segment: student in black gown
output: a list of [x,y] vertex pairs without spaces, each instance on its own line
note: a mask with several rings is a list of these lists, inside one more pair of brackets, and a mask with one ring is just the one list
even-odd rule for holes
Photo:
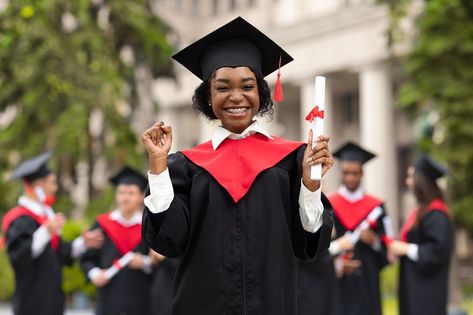
[[[81,259],[81,267],[88,278],[98,289],[96,311],[96,315],[145,315],[150,314],[150,300],[151,278],[153,270],[152,260],[149,255],[149,246],[141,239],[141,227],[144,192],[147,186],[147,178],[129,167],[125,168],[112,178],[111,182],[116,186],[116,196],[117,209],[98,216],[92,227],[94,229],[99,228],[103,230],[105,237],[104,243],[101,249],[88,250]],[[129,253],[133,255],[130,262],[126,264],[116,263],[120,258]],[[118,267],[119,271],[112,277],[107,275],[107,271],[112,265]]]
[[395,240],[390,243],[389,250],[391,254],[400,257],[399,289],[400,315],[406,315],[427,314],[432,315],[447,315],[448,280],[450,260],[453,249],[453,227],[449,211],[443,200],[441,191],[435,181],[446,173],[445,169],[425,154],[415,160],[414,167],[409,168],[406,183],[417,199],[417,207],[408,216],[406,221],[401,230],[399,241]]
[[193,107],[209,119],[220,119],[222,126],[217,128],[211,140],[191,149],[168,155],[172,142],[172,127],[159,122],[143,133],[142,140],[149,155],[150,169],[149,173],[150,195],[145,200],[143,236],[153,249],[167,257],[179,257],[180,261],[174,283],[171,315],[267,314],[278,315],[296,313],[296,267],[295,256],[305,259],[313,259],[329,246],[332,224],[329,210],[325,210],[320,200],[327,201],[320,191],[320,182],[310,180],[310,166],[318,163],[322,164],[324,175],[333,163],[326,136],[321,136],[315,149],[300,142],[293,142],[269,135],[254,118],[258,114],[271,113],[273,109],[269,86],[262,78],[293,59],[265,35],[241,18],[237,18],[177,53],[174,58],[204,81],[196,90],[193,100]]
[[62,241],[60,234],[66,219],[63,214],[54,212],[52,208],[58,187],[56,177],[46,165],[52,154],[47,152],[20,164],[13,172],[11,179],[22,179],[24,183],[24,193],[19,199],[17,206],[9,211],[3,218],[2,229],[7,248],[7,253],[15,274],[15,290],[12,301],[14,315],[63,315],[65,296],[62,289],[62,264],[72,264],[74,259],[83,254],[87,247],[92,248],[101,246],[103,239],[102,233],[98,230],[84,232],[82,236],[69,243]]
[[[336,256],[336,262],[341,299],[342,315],[378,315],[382,313],[379,275],[383,267],[388,263],[386,246],[383,241],[386,235],[385,225],[389,222],[382,200],[365,193],[362,187],[363,165],[376,156],[353,143],[348,142],[335,152],[334,156],[341,160],[342,184],[336,193],[332,194],[329,198],[334,210],[334,221],[336,234],[339,238],[331,243],[329,250],[332,256]],[[346,241],[350,239],[354,248],[350,251]]]

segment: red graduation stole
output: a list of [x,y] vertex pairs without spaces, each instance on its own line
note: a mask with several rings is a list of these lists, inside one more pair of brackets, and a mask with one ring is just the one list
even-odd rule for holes
[[348,200],[338,193],[334,193],[329,198],[330,202],[332,205],[337,218],[340,222],[347,230],[352,231],[365,219],[374,208],[383,204],[383,201],[376,198],[372,196],[366,195],[361,199],[354,202]]
[[[17,206],[9,211],[3,218],[2,231],[4,233],[4,237],[6,237],[7,232],[10,225],[14,220],[22,216],[26,216],[30,217],[37,222],[41,226],[48,220],[47,216],[39,216],[33,212],[28,209],[21,206]],[[59,247],[60,239],[59,235],[55,234],[51,238],[51,244],[52,248],[56,251]]]
[[247,193],[257,176],[263,171],[272,167],[298,148],[304,143],[289,141],[282,138],[274,137],[271,139],[263,135],[257,133],[242,139],[236,140],[226,138],[215,151],[210,140],[191,149],[182,151],[185,156],[195,164],[203,168],[214,177],[217,181],[230,195],[236,204]]
[[124,226],[110,218],[110,213],[106,213],[97,217],[97,220],[101,227],[107,235],[112,241],[115,245],[121,254],[123,255],[134,249],[141,241],[141,224],[137,224],[130,226]]
[[[400,234],[400,239],[405,242],[407,241],[407,234],[411,231],[415,224],[417,220],[417,214],[420,208],[416,207],[408,216],[405,223],[404,224],[401,229]],[[441,199],[437,198],[432,201],[426,209],[427,213],[431,211],[440,211],[444,213],[448,216],[450,216],[449,211],[447,206]]]

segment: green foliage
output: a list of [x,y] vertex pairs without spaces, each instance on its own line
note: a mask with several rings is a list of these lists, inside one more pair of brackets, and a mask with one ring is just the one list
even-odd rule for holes
[[387,298],[393,297],[397,297],[398,284],[399,274],[399,263],[395,263],[387,266],[382,270],[380,277],[380,287],[384,297]]
[[9,260],[7,256],[6,249],[0,250],[0,301],[6,301],[10,299],[13,293],[14,289],[14,275]]
[[[426,0],[424,12],[417,18],[418,35],[412,50],[405,58],[404,65],[407,79],[403,84],[400,91],[400,103],[405,107],[418,113],[433,112],[439,115],[439,119],[432,124],[433,131],[425,134],[419,143],[421,149],[426,149],[439,159],[447,164],[450,172],[449,181],[449,200],[457,223],[465,225],[473,232],[473,213],[470,208],[473,203],[473,147],[473,124],[473,88],[473,35],[473,6],[471,1],[455,0]],[[383,0],[381,2],[390,3],[391,12],[394,16],[402,9],[405,13],[406,1],[398,2]]]
[[[109,0],[101,1],[79,0],[75,1],[61,0],[10,0],[5,10],[0,13],[0,113],[9,108],[16,108],[19,112],[11,123],[0,128],[0,211],[4,212],[16,201],[19,184],[8,186],[4,183],[7,170],[11,170],[21,157],[33,156],[47,149],[53,149],[55,157],[53,162],[60,179],[66,179],[73,184],[77,179],[76,168],[79,163],[87,163],[91,175],[96,161],[103,157],[111,168],[129,164],[140,167],[143,161],[141,148],[137,145],[137,137],[130,127],[130,120],[139,101],[136,92],[137,80],[134,73],[136,66],[145,67],[155,76],[171,75],[170,56],[172,48],[166,40],[167,27],[153,14],[148,0]],[[92,135],[90,117],[95,111],[102,114],[102,132]],[[98,198],[101,192],[90,181],[89,198]],[[61,194],[69,195],[72,188],[61,181]],[[128,51],[129,58],[122,57],[124,51]],[[123,110],[123,104],[128,104],[129,110]]]

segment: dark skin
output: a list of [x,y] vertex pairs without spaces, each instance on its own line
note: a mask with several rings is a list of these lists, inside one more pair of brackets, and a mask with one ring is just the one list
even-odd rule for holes
[[[223,67],[216,70],[211,78],[210,84],[209,103],[216,117],[221,120],[222,126],[233,133],[241,133],[252,124],[259,109],[260,102],[257,83],[255,74],[247,67]],[[157,122],[142,134],[141,139],[149,155],[150,170],[151,174],[159,174],[167,169],[167,157],[172,144],[172,127],[161,122]],[[303,171],[302,181],[305,187],[311,191],[315,191],[320,188],[320,181],[311,181],[310,176],[310,166],[317,164],[322,164],[322,177],[333,166],[333,158],[328,146],[330,137],[323,135],[316,139],[316,147],[307,146],[302,163]],[[313,143],[311,131],[309,134],[308,143]]]

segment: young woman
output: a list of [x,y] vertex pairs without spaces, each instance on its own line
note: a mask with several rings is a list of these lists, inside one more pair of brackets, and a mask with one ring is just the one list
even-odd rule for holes
[[446,171],[427,155],[423,155],[414,163],[414,167],[409,168],[406,183],[416,197],[418,207],[411,212],[401,230],[400,236],[401,240],[392,242],[389,247],[390,254],[401,257],[400,280],[399,287],[400,315],[428,314],[433,315],[447,315],[448,278],[450,258],[453,247],[453,227],[448,209],[443,200],[441,192],[435,180],[444,175]]
[[265,35],[241,18],[237,18],[179,52],[174,58],[203,80],[193,98],[194,109],[209,119],[219,119],[221,123],[211,140],[189,150],[184,150],[168,156],[172,141],[172,128],[160,121],[143,133],[142,140],[149,155],[150,168],[149,172],[150,194],[145,200],[146,207],[143,224],[143,236],[153,249],[165,256],[180,258],[173,289],[172,314],[218,315],[225,314],[296,314],[296,297],[295,256],[305,259],[313,259],[329,246],[332,224],[330,214],[320,201],[320,181],[310,180],[310,166],[322,163],[324,175],[334,162],[328,147],[329,136],[320,137],[315,148],[269,135],[254,119],[256,115],[270,114],[274,111],[269,88],[264,77],[293,59]]

